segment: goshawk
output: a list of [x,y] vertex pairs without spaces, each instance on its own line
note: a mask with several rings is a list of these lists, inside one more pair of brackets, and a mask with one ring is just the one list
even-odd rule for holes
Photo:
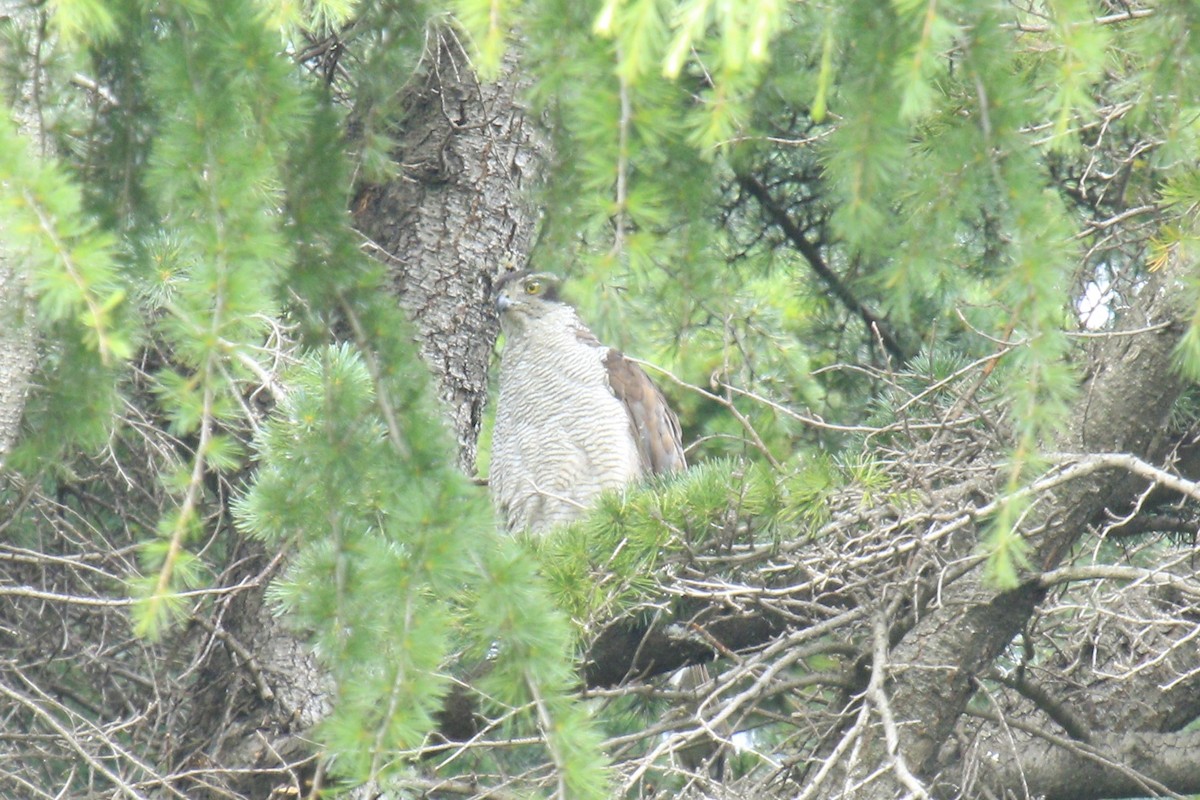
[[504,276],[497,284],[495,302],[506,339],[500,362],[500,388],[493,436],[489,486],[496,507],[508,529],[538,533],[581,516],[605,490],[620,488],[644,476],[681,470],[686,466],[679,421],[662,394],[643,370],[620,352],[601,344],[572,307],[558,299],[559,278],[547,273],[516,272]]

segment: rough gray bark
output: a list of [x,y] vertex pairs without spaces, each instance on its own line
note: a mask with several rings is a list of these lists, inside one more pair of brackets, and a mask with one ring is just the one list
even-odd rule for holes
[[[4,469],[8,454],[15,440],[29,387],[29,378],[34,366],[36,357],[32,327],[31,311],[28,307],[25,284],[18,260],[0,244],[0,475]],[[23,81],[10,111],[22,134],[36,142],[43,143],[42,117],[34,104],[38,98],[32,82],[40,79],[40,68],[32,54],[20,53],[16,57],[29,62],[29,80]],[[0,10],[13,26],[32,28],[39,23],[40,11],[24,4],[3,3]],[[4,60],[8,62],[15,56],[6,52]],[[11,46],[11,42],[4,42],[0,47]]]
[[546,142],[518,102],[522,84],[510,54],[500,79],[482,83],[476,78],[460,44],[450,30],[438,30],[432,38],[425,84],[408,99],[394,157],[402,172],[399,180],[362,187],[353,204],[356,225],[374,244],[374,255],[388,265],[397,296],[417,326],[422,356],[434,374],[440,396],[457,439],[461,467],[469,474],[474,472],[477,440],[488,393],[488,366],[499,327],[490,300],[493,279],[509,264],[522,265],[527,261],[537,221],[528,190],[543,177]]
[[0,474],[3,470],[7,456],[16,437],[29,386],[29,377],[35,361],[35,352],[30,320],[26,312],[24,284],[10,259],[0,256]]
[[[1018,752],[999,742],[995,748],[979,754],[979,761],[987,765],[975,784],[966,787],[966,796],[978,796],[984,788],[996,797],[1023,797],[1027,795],[1055,800],[1093,800],[1097,798],[1113,798],[1155,796],[1172,792],[1184,795],[1200,792],[1200,773],[1196,766],[1196,754],[1200,745],[1200,732],[1165,734],[1135,731],[1102,733],[1086,743],[1063,740],[1056,742],[1022,736]],[[958,796],[958,787],[942,786],[942,796]]]
[[[1194,625],[1167,590],[1142,583],[1110,588],[1084,625],[1089,635],[1072,648],[1066,642],[1056,658],[1028,667],[1026,673],[989,692],[982,712],[961,722],[951,743],[943,747],[938,757],[940,772],[934,788],[939,796],[1020,796],[1026,787],[1032,796],[1072,798],[1145,796],[1172,791],[1185,794],[1197,791],[1200,775],[1194,756],[1198,733],[1182,730],[1200,710],[1200,675],[1188,675],[1195,667]],[[1134,621],[1132,638],[1128,627],[1108,624],[1111,615]]]

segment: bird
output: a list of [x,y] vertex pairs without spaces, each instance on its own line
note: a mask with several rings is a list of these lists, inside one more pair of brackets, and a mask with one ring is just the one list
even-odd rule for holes
[[496,282],[494,300],[505,342],[500,356],[499,389],[492,441],[488,484],[497,513],[508,530],[539,534],[582,517],[606,490],[621,489],[645,477],[682,471],[687,467],[679,420],[659,388],[640,366],[616,349],[602,344],[571,306],[560,298],[561,279],[552,273],[525,271],[507,273]]
[[[620,489],[647,476],[681,472],[687,467],[680,422],[660,389],[639,365],[614,348],[603,345],[571,306],[560,298],[561,280],[551,272],[508,272],[496,282],[494,300],[505,342],[500,356],[499,391],[492,440],[488,484],[495,508],[508,530],[539,534],[582,517],[606,490]],[[676,753],[684,768],[696,775],[706,764],[710,775],[717,776],[724,763],[722,743],[704,738]],[[695,693],[708,683],[708,668],[699,663],[677,671],[670,681],[680,690]]]

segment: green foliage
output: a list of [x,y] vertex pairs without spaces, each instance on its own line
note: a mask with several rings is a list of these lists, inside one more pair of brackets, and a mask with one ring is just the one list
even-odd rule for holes
[[[515,542],[497,537],[486,497],[457,471],[406,323],[382,286],[382,271],[362,256],[345,208],[353,170],[344,157],[343,116],[322,91],[306,88],[294,65],[280,55],[280,37],[343,23],[352,6],[344,3],[249,3],[215,0],[159,9],[138,3],[56,4],[62,31],[87,24],[98,70],[111,72],[119,99],[101,108],[102,123],[64,117],[64,123],[95,127],[69,173],[35,157],[7,123],[0,130],[0,165],[8,248],[21,256],[38,300],[38,320],[51,335],[40,387],[28,406],[29,433],[10,463],[45,481],[73,479],[74,456],[58,461],[57,452],[113,450],[149,441],[145,493],[159,501],[143,516],[137,574],[128,580],[134,631],[156,640],[196,609],[186,590],[206,589],[235,531],[216,522],[233,478],[247,486],[234,504],[240,529],[291,555],[286,573],[269,591],[278,608],[313,644],[337,686],[335,707],[318,731],[338,780],[355,783],[403,774],[411,767],[403,754],[429,737],[455,653],[495,650],[489,696],[512,706],[515,729],[541,733],[547,746],[529,758],[553,763],[571,797],[603,797],[608,778],[591,722],[570,697],[574,684],[571,629]],[[375,86],[393,78],[365,73],[360,99],[369,131],[392,114]],[[383,71],[416,56],[381,40],[364,62]],[[287,332],[294,327],[310,347],[285,373]],[[412,8],[373,8],[378,27],[399,26]],[[358,331],[356,345],[328,345],[337,323]],[[270,392],[275,410],[262,422],[252,390]],[[78,175],[95,179],[82,191],[71,180]],[[137,368],[124,362],[141,346]]]
[[84,39],[92,41],[102,41],[116,33],[116,24],[111,11],[104,0],[50,0],[51,19],[58,30],[69,39]]
[[[796,378],[772,379],[850,357],[842,338],[821,340],[820,323],[851,324],[833,314],[805,259],[786,260],[762,246],[739,247],[739,217],[726,213],[730,172],[763,175],[782,206],[795,209],[835,272],[848,277],[854,295],[905,329],[911,343],[949,347],[972,359],[1003,350],[992,368],[1011,429],[1011,464],[1018,481],[1036,472],[1037,455],[1063,428],[1078,381],[1068,319],[1086,243],[1078,201],[1060,187],[1063,159],[1095,145],[1097,135],[1155,137],[1154,158],[1169,181],[1162,196],[1181,223],[1161,230],[1151,264],[1192,256],[1195,213],[1185,169],[1195,154],[1194,84],[1186,83],[1200,63],[1182,29],[1193,22],[1194,9],[1174,5],[1128,25],[1096,24],[1097,4],[1064,0],[1028,12],[995,3],[854,2],[781,8],[749,2],[606,2],[590,17],[549,0],[517,13],[534,43],[535,96],[554,101],[561,163],[541,244],[546,265],[578,273],[585,287],[576,296],[589,318],[616,337],[631,328],[660,332],[658,350],[641,351],[683,377],[717,375],[789,406],[817,399],[833,417],[851,422],[865,414],[874,386],[830,374],[798,396]],[[776,355],[769,340],[781,327],[750,322],[745,309],[781,303],[788,293],[816,295],[792,331],[802,345]],[[672,392],[713,455],[726,437],[745,433],[683,391]],[[751,402],[748,418],[778,457],[795,449],[797,431]],[[1138,174],[1138,202],[1152,203],[1158,187]],[[1181,350],[1181,365],[1200,363],[1192,335]],[[994,538],[996,558],[1015,564],[1010,545]],[[1180,93],[1168,112],[1152,98]],[[1131,163],[1131,174],[1149,169],[1146,159]],[[716,337],[697,320],[724,327]],[[821,435],[835,449],[846,442]]]
[[507,28],[509,21],[509,5],[501,0],[461,0],[454,4],[454,13],[470,43],[476,66],[481,76],[486,79],[493,79],[497,76],[506,44]]
[[779,491],[772,473],[765,466],[718,460],[701,464],[676,477],[665,479],[632,492],[606,494],[584,521],[564,527],[537,542],[542,569],[558,604],[580,623],[613,616],[652,596],[657,583],[655,575],[670,554],[700,549],[717,537],[744,536],[752,540],[762,531],[747,529],[732,533],[738,521],[756,520],[758,526],[779,503]]
[[82,192],[52,163],[36,159],[8,119],[0,121],[0,203],[4,204],[3,222],[8,251],[24,261],[37,297],[42,318],[49,324],[71,323],[75,329],[73,333],[106,364],[130,357],[133,343],[117,317],[125,295],[114,259],[115,242],[111,234],[98,229],[82,208]]
[[[239,526],[276,547],[291,546],[297,551],[285,578],[273,587],[273,598],[293,622],[312,632],[316,647],[332,670],[340,692],[335,712],[321,725],[324,738],[338,755],[336,771],[350,778],[378,780],[407,765],[395,754],[418,746],[430,732],[447,684],[442,668],[454,650],[464,647],[482,660],[492,647],[497,651],[484,682],[487,695],[510,708],[527,708],[518,726],[541,728],[573,797],[601,797],[606,780],[590,726],[565,697],[572,684],[568,625],[540,587],[529,558],[511,541],[497,540],[485,496],[446,461],[444,437],[422,394],[404,393],[395,374],[377,386],[360,355],[347,345],[309,353],[286,381],[290,391],[256,442],[259,469],[253,487],[237,504]],[[400,400],[404,440],[392,439],[375,404]],[[380,309],[400,331],[406,328],[395,310]]]
[[[1021,573],[1031,567],[1027,557],[1029,546],[1022,537],[1018,527],[1023,515],[1029,511],[1029,503],[1013,500],[1003,504],[1000,512],[992,522],[981,544],[982,554],[986,556],[984,576],[995,586],[1002,589],[1014,589],[1021,584]],[[1009,485],[1013,488],[1017,482],[1013,481]]]
[[842,486],[845,478],[831,458],[818,452],[808,453],[796,459],[795,465],[788,470],[781,485],[782,502],[777,512],[779,529],[791,532],[789,536],[799,534],[816,535],[822,525],[829,521],[832,508],[830,501],[838,488]]
[[25,406],[25,432],[10,456],[7,466],[18,472],[33,476],[43,471],[53,478],[69,478],[75,475],[73,453],[79,451],[91,453],[99,451],[109,441],[122,397],[115,384],[119,373],[115,367],[103,365],[92,351],[68,334],[48,349],[38,366],[39,391],[32,393]]
[[1094,111],[1092,88],[1101,75],[1109,42],[1108,28],[1090,23],[1093,15],[1092,5],[1084,0],[1055,0],[1047,4],[1051,10],[1054,63],[1053,68],[1054,80],[1047,106],[1055,116],[1049,146],[1064,149],[1078,148],[1077,131],[1071,130],[1076,121]]
[[[841,501],[903,506],[918,489],[895,483],[894,453],[927,435],[904,426],[919,415],[939,425],[969,403],[987,409],[977,427],[1007,448],[1001,503],[979,544],[990,581],[1008,588],[1029,568],[1022,524],[1034,507],[1023,492],[1063,429],[1081,377],[1070,335],[1080,286],[1105,269],[1132,293],[1149,271],[1199,255],[1200,13],[1193,3],[1161,3],[1146,17],[1098,25],[1102,3],[1052,0],[1027,8],[997,2],[680,0],[383,2],[194,0],[176,4],[58,0],[45,6],[49,26],[5,25],[4,88],[14,108],[38,94],[45,129],[36,143],[0,121],[0,197],[5,243],[35,294],[42,353],[21,444],[9,463],[50,492],[75,486],[98,459],[145,462],[144,506],[121,522],[140,537],[132,622],[142,636],[160,637],[195,608],[233,534],[221,513],[234,485],[239,530],[288,555],[286,573],[270,590],[277,609],[312,641],[337,683],[337,708],[319,730],[340,779],[384,781],[416,768],[407,756],[429,733],[456,657],[488,666],[479,682],[506,734],[542,733],[546,744],[451,761],[448,771],[553,762],[570,797],[608,796],[599,728],[632,725],[629,707],[610,709],[599,723],[573,699],[577,642],[613,615],[662,601],[662,583],[701,549],[801,541],[825,531]],[[603,339],[670,371],[658,379],[683,420],[693,470],[604,500],[587,519],[534,543],[497,537],[483,493],[456,471],[406,326],[346,218],[356,181],[407,179],[392,155],[407,89],[432,68],[427,40],[458,35],[485,79],[500,75],[510,45],[536,116],[551,126],[553,175],[536,196],[544,211],[534,262],[570,274],[568,293]],[[885,352],[845,293],[897,331],[902,353]],[[1181,370],[1200,376],[1200,324],[1192,325],[1178,349]],[[1110,247],[1105,240],[1128,211],[1154,220]],[[778,208],[750,196],[746,177],[760,181]],[[332,42],[327,60],[297,55]],[[119,514],[87,522],[102,532]]]
[[[59,456],[77,447],[94,450],[102,445],[112,429],[112,415],[120,400],[113,377],[121,362],[131,356],[138,336],[128,318],[126,284],[119,270],[115,237],[100,227],[84,205],[83,191],[57,163],[36,157],[33,145],[18,133],[7,115],[0,123],[0,224],[4,238],[4,257],[16,260],[37,298],[37,324],[49,338],[39,365],[39,381],[48,390],[31,398],[26,413],[34,428],[12,455],[10,463],[16,469],[32,472],[43,469],[69,474],[70,467]],[[5,324],[19,324],[23,320],[5,320]]]
[[[342,145],[351,149],[357,179],[381,182],[397,178],[401,167],[392,159],[394,126],[403,113],[404,86],[422,70],[430,67],[431,47],[437,38],[447,35],[444,14],[427,6],[422,0],[390,0],[361,4],[354,25],[354,56],[357,66],[345,79],[345,103],[357,135]],[[344,194],[349,192],[350,184],[339,184]],[[345,195],[339,212],[343,212],[349,197]]]
[[284,30],[295,35],[307,30],[322,32],[330,31],[344,24],[352,18],[358,4],[356,0],[257,0],[265,17],[265,24],[267,28]]
[[196,538],[195,516],[202,499],[205,472],[235,471],[243,462],[237,448],[217,434],[217,426],[232,423],[241,416],[239,380],[248,372],[241,357],[253,364],[252,350],[269,334],[290,255],[276,208],[281,187],[279,173],[287,145],[304,124],[307,104],[276,55],[271,35],[247,3],[215,3],[178,11],[161,22],[172,35],[161,37],[148,53],[148,101],[160,121],[144,178],[150,203],[162,219],[153,235],[170,248],[156,248],[147,254],[156,259],[157,290],[150,299],[154,336],[169,350],[173,362],[157,371],[154,388],[175,436],[198,436],[191,464],[178,480],[165,484],[178,494],[178,506],[158,528],[165,552],[154,579],[140,582],[146,594],[135,616],[138,629],[151,636],[160,635],[169,616],[163,609],[179,607],[169,597],[181,584],[186,544]]
[[818,454],[808,454],[777,472],[764,463],[720,458],[694,466],[682,474],[655,480],[632,491],[606,494],[587,517],[535,541],[542,570],[557,601],[586,630],[595,622],[607,621],[645,602],[656,602],[663,576],[690,554],[738,545],[771,546],[779,541],[815,535],[830,518],[834,496],[850,487],[864,504],[870,494],[892,492],[891,480],[879,466],[862,457],[839,463]]

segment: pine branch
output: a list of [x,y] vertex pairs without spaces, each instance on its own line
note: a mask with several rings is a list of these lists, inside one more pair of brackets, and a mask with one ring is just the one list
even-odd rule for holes
[[738,184],[757,200],[765,213],[784,233],[792,244],[804,257],[820,280],[825,283],[847,309],[862,320],[871,338],[878,340],[892,357],[902,364],[907,362],[911,356],[900,344],[887,321],[877,315],[862,302],[826,263],[817,246],[806,237],[804,233],[783,207],[778,204],[767,188],[757,177],[742,174],[737,176]]

